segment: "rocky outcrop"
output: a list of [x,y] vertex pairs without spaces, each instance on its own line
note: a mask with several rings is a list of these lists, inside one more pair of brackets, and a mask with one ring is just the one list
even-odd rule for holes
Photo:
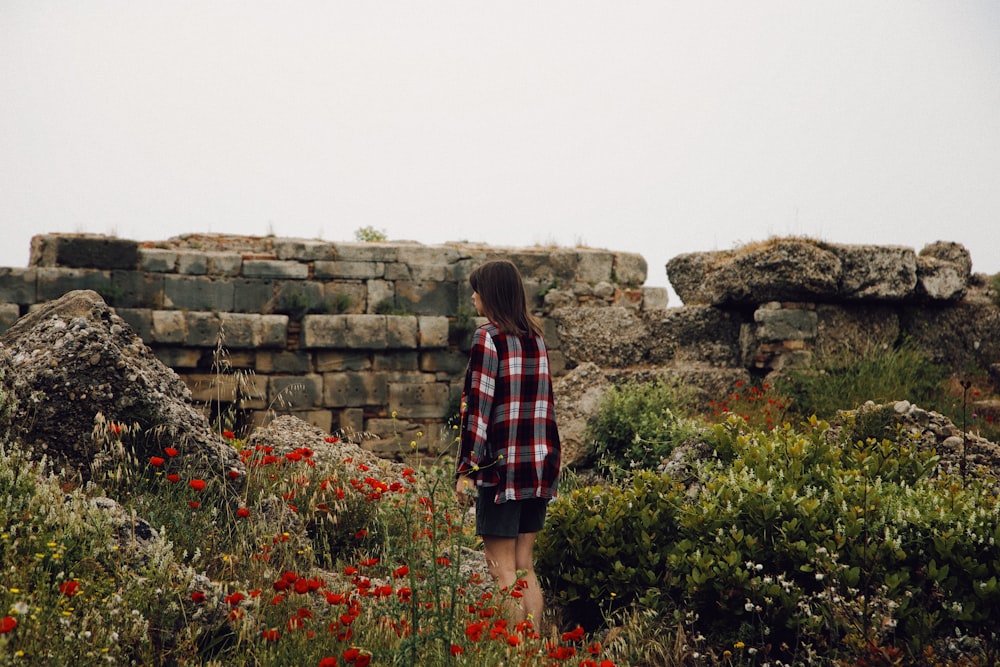
[[585,362],[555,381],[553,390],[561,444],[562,466],[576,468],[587,464],[593,453],[593,447],[586,437],[588,419],[596,413],[607,390],[611,387],[611,383],[599,366],[592,362]]
[[744,305],[775,301],[837,302],[842,301],[899,301],[916,298],[937,301],[951,301],[961,298],[970,274],[971,260],[967,251],[959,244],[940,242],[927,246],[918,257],[912,249],[899,246],[844,245],[794,238],[773,240],[748,245],[736,250],[682,254],[670,260],[666,267],[668,276],[678,295],[686,305]]
[[[22,317],[0,337],[0,345],[5,350],[4,388],[15,398],[14,435],[28,448],[61,461],[87,479],[91,464],[106,445],[108,432],[123,427],[136,436],[130,439],[132,454],[142,461],[161,453],[167,445],[180,451],[194,470],[204,469],[218,475],[221,470],[243,470],[235,451],[214,434],[203,412],[191,403],[189,390],[174,372],[158,360],[128,326],[94,291],[72,291]],[[94,431],[99,424],[106,424],[104,433]]]

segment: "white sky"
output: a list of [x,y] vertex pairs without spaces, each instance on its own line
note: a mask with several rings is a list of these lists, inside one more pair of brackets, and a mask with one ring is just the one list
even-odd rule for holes
[[833,242],[903,245],[919,250],[932,240],[958,241],[971,251],[975,272],[1000,273],[1000,2],[851,0],[723,2],[615,1],[327,0],[288,2],[249,0],[0,0],[0,266],[26,266],[32,234],[57,232],[108,233],[139,240],[158,240],[182,233],[236,233],[350,240],[362,225],[385,230],[390,238],[435,243],[465,240],[501,245],[582,245],[641,253],[649,263],[648,285],[667,285],[664,263],[681,252],[724,249],[777,235],[805,235]]

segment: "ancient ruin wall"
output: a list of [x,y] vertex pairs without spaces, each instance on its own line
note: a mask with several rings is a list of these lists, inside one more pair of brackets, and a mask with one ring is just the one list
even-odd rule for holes
[[[52,300],[71,290],[88,289],[99,292],[165,364],[175,370],[190,388],[195,401],[218,408],[238,403],[244,415],[259,423],[275,413],[292,413],[328,431],[340,428],[385,434],[383,446],[390,450],[423,434],[421,445],[433,446],[446,419],[457,409],[467,357],[467,338],[477,323],[467,282],[470,270],[487,258],[504,257],[513,260],[523,272],[530,299],[539,314],[588,304],[619,305],[635,311],[666,307],[666,289],[645,287],[647,265],[640,255],[581,248],[503,248],[469,245],[428,246],[416,243],[331,243],[311,240],[194,235],[161,242],[141,242],[93,235],[46,235],[33,238],[30,267],[0,269],[0,332],[37,304]],[[567,367],[553,320],[544,318],[553,368],[560,375]]]

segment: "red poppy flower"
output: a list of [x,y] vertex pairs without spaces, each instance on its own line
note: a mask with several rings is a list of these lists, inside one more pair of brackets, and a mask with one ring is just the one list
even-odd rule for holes
[[165,447],[164,451],[168,457],[172,458],[178,455],[178,450],[172,447]]
[[325,442],[330,443],[335,443],[339,441],[339,438],[335,436],[328,436],[324,438]]
[[277,641],[280,637],[280,633],[275,629],[266,629],[262,631],[262,638],[267,641]]
[[234,432],[230,430],[225,430],[222,432],[222,436],[227,439],[233,439],[236,437]]
[[584,637],[584,631],[583,627],[578,625],[574,630],[562,634],[562,640],[567,642],[572,641],[574,642],[579,641]]
[[451,563],[449,558],[445,556],[441,556],[436,559],[436,561],[439,566],[446,567],[450,566]]
[[198,590],[196,590],[191,592],[191,599],[196,603],[201,603],[205,601],[206,597],[204,593]]
[[189,487],[197,491],[202,491],[206,486],[206,482],[201,479],[192,479],[189,483]]
[[74,580],[69,580],[62,583],[59,588],[60,592],[66,596],[71,597],[79,592],[80,585],[78,581]]
[[361,529],[356,532],[355,537],[356,540],[360,540],[367,536],[368,531],[365,529]]
[[337,667],[337,661],[335,657],[325,657],[318,662],[318,667]]
[[235,479],[239,478],[240,474],[239,471],[235,470],[229,470],[227,474],[230,479]]
[[176,483],[180,481],[180,475],[175,473],[172,473],[167,475],[167,479],[172,483]]
[[193,509],[197,509],[200,508],[200,504],[202,504],[198,501],[188,501],[188,505]]
[[242,507],[237,510],[236,515],[241,518],[247,518],[250,516],[250,512],[246,507]]
[[235,606],[239,604],[245,597],[242,593],[238,592],[233,593],[228,595],[224,598],[225,602],[231,606]]
[[409,570],[408,566],[404,565],[394,570],[394,577],[399,578],[403,577],[409,574]]
[[0,621],[0,634],[6,634],[14,630],[18,624],[17,620],[11,616],[4,616]]
[[152,456],[149,460],[150,465],[157,467],[161,467],[165,463],[165,459],[161,457],[157,456]]
[[351,647],[343,652],[342,657],[345,661],[353,663],[359,657],[360,651],[356,648]]
[[457,656],[465,652],[464,648],[459,645],[451,644],[450,651],[452,656]]

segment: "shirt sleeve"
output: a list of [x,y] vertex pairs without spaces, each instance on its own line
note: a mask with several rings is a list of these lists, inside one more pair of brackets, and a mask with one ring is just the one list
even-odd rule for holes
[[493,463],[493,454],[489,442],[489,430],[494,404],[499,366],[499,358],[495,344],[488,332],[481,327],[476,332],[471,350],[463,394],[463,404],[459,459],[457,465],[457,473],[477,476],[480,468]]

